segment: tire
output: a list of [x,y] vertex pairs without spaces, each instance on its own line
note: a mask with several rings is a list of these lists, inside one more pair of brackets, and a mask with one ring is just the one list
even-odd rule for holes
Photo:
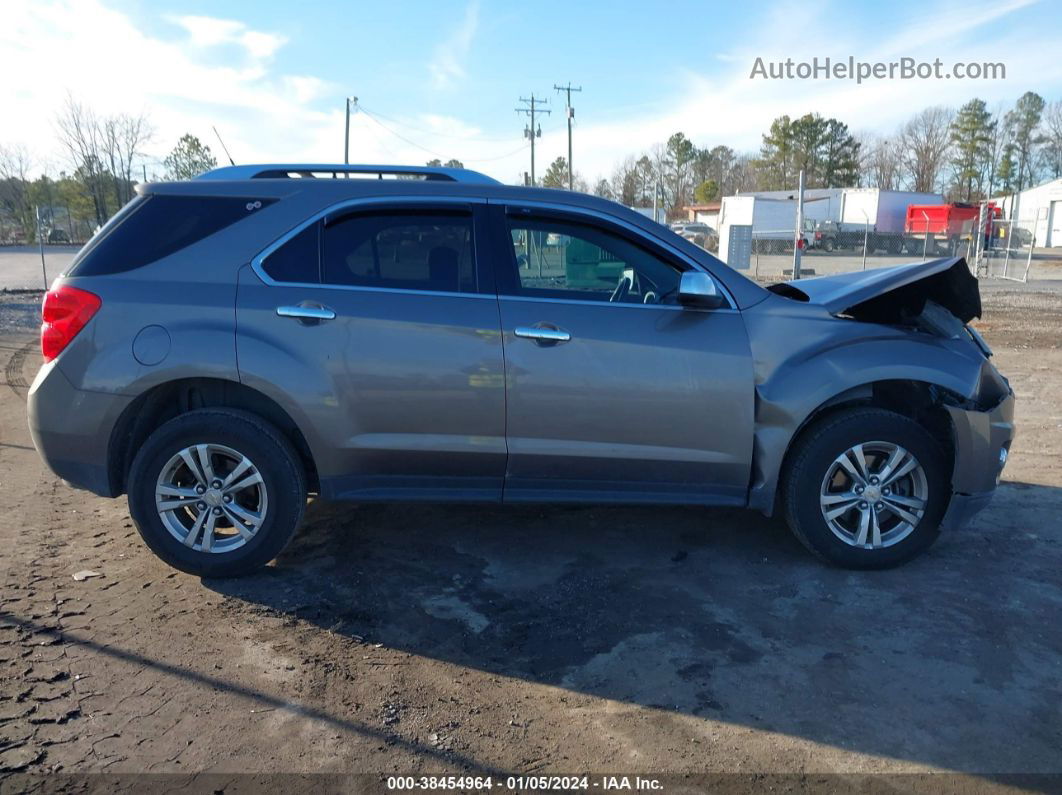
[[[132,461],[128,481],[128,500],[131,517],[148,547],[162,560],[185,573],[206,577],[233,577],[251,573],[275,558],[291,540],[304,512],[307,494],[304,470],[295,449],[275,427],[249,412],[226,409],[202,409],[183,414],[165,423],[152,433]],[[222,489],[211,489],[199,498],[194,491],[202,484],[197,445],[204,446],[218,482],[247,460],[247,470],[234,474],[236,490],[226,495]],[[173,498],[182,507],[159,513],[156,492],[159,487],[183,492]],[[196,531],[190,546],[178,539],[184,530]],[[200,471],[195,474],[180,451],[187,451]],[[239,488],[242,483],[251,483],[257,473],[262,483]],[[217,533],[210,515],[221,512],[215,519]],[[208,514],[198,526],[199,514]],[[243,532],[237,530],[236,521],[242,524]],[[248,518],[239,520],[234,511]]]
[[832,238],[826,238],[823,244],[823,247],[826,252],[829,253],[834,251],[835,246],[834,242]]
[[[836,566],[853,569],[883,569],[903,564],[926,550],[939,536],[939,524],[950,499],[950,478],[945,455],[930,433],[910,418],[879,408],[857,408],[832,413],[803,431],[795,443],[782,476],[781,497],[786,520],[796,537],[815,555]],[[827,520],[825,511],[843,510],[859,485],[838,462],[843,453],[847,455],[857,445],[863,445],[867,476],[861,494],[870,495],[873,488],[890,495],[871,496],[870,502],[855,496],[852,506],[836,518],[834,527]],[[890,454],[890,447],[900,448],[915,458],[916,467],[885,487],[885,478],[878,478],[876,487],[869,485]],[[922,501],[921,514],[915,523],[903,519],[892,509],[897,506],[914,518],[919,510],[906,507]],[[903,457],[891,471],[903,470],[907,458]],[[855,456],[846,459],[858,469]],[[870,517],[868,526],[863,524],[864,513]],[[873,510],[878,503],[884,505],[881,511]],[[903,506],[891,500],[907,500]],[[873,527],[879,526],[879,535],[874,535]],[[861,531],[865,542],[859,544]]]

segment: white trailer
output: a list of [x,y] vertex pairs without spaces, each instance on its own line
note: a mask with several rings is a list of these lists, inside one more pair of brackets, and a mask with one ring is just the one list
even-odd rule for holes
[[[846,189],[840,188],[811,188],[804,191],[805,200],[804,215],[806,219],[810,218],[816,222],[829,221],[840,222],[843,203],[843,195]],[[788,200],[796,202],[798,198],[798,192],[794,190],[781,190],[779,191],[758,191],[739,194],[741,196],[753,196],[765,199]]]
[[[907,206],[913,204],[944,204],[943,196],[935,193],[883,190],[876,188],[806,188],[804,215],[825,230],[824,234],[830,238],[830,247],[847,248],[862,246],[865,233],[869,233],[868,246],[869,251],[882,250],[897,253],[905,245],[904,230]],[[797,192],[792,190],[753,192],[742,196],[776,200],[796,200]]]
[[847,189],[843,192],[840,222],[845,223],[863,225],[869,223],[871,230],[879,235],[903,235],[907,208],[910,204],[935,205],[945,203],[942,195],[934,193],[880,190],[876,188],[863,188],[861,189]]
[[733,226],[751,230],[751,242],[753,251],[774,252],[791,251],[796,221],[797,200],[786,198],[767,198],[755,195],[737,195],[723,198],[719,218],[719,255],[725,261],[731,249],[731,233]]

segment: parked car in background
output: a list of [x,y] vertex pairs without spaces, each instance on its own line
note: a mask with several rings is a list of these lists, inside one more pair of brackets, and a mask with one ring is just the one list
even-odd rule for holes
[[48,234],[48,243],[58,244],[69,243],[70,239],[69,235],[65,230],[59,229],[51,229]]
[[700,222],[678,222],[671,225],[672,230],[681,236],[699,246],[708,250],[718,250],[718,236],[715,230],[707,224]]
[[824,220],[816,223],[812,238],[812,247],[827,252],[831,252],[838,249],[852,249],[863,246],[864,229],[842,224],[831,220]]
[[317,165],[221,167],[193,181],[149,184],[81,251],[43,299],[43,363],[28,394],[29,423],[35,447],[59,477],[105,497],[127,496],[131,515],[146,545],[173,567],[207,577],[249,573],[278,555],[301,522],[308,493],[348,501],[593,502],[741,506],[782,515],[806,548],[832,564],[855,568],[893,567],[925,551],[944,527],[959,527],[988,502],[997,484],[1013,435],[1013,395],[969,321],[981,313],[977,281],[958,258],[760,287],[688,240],[613,202],[573,192],[507,186],[462,169]]

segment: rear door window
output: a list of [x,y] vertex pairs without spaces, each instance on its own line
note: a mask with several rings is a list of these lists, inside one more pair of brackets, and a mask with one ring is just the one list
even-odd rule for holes
[[273,201],[238,197],[153,194],[135,201],[112,228],[106,229],[75,258],[68,273],[73,276],[94,276],[130,271],[165,257],[193,244],[250,215]]
[[467,211],[401,211],[358,213],[325,224],[321,232],[320,262],[323,283],[333,285],[452,292],[475,292],[477,288],[473,243],[472,213]]

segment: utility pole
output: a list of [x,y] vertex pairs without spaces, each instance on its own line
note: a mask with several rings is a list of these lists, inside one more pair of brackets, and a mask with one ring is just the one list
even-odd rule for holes
[[572,159],[572,121],[574,117],[574,109],[571,104],[571,95],[572,91],[581,92],[581,87],[573,88],[569,81],[567,86],[554,85],[554,89],[559,92],[563,90],[566,94],[566,110],[568,142],[568,186],[570,191],[573,190],[573,175],[574,171]]
[[45,259],[44,240],[42,232],[42,228],[40,207],[38,204],[35,208],[36,229],[42,268],[43,285],[46,292],[49,287],[47,275]]
[[798,198],[796,210],[795,231],[793,242],[794,247],[793,258],[793,280],[801,279],[801,263],[803,244],[803,231],[805,188],[805,172],[802,168],[799,173],[798,192]]
[[358,98],[355,96],[346,97],[345,104],[345,131],[344,154],[344,164],[349,164],[349,135],[351,110],[353,104],[355,111]]
[[551,111],[538,109],[538,105],[547,103],[547,101],[537,97],[532,93],[529,99],[520,97],[519,102],[525,103],[526,107],[514,109],[518,113],[522,113],[530,116],[530,126],[525,128],[524,137],[530,139],[531,145],[531,170],[530,175],[532,188],[536,184],[535,175],[535,137],[541,137],[541,126],[536,127],[535,117],[537,113],[551,114]]

